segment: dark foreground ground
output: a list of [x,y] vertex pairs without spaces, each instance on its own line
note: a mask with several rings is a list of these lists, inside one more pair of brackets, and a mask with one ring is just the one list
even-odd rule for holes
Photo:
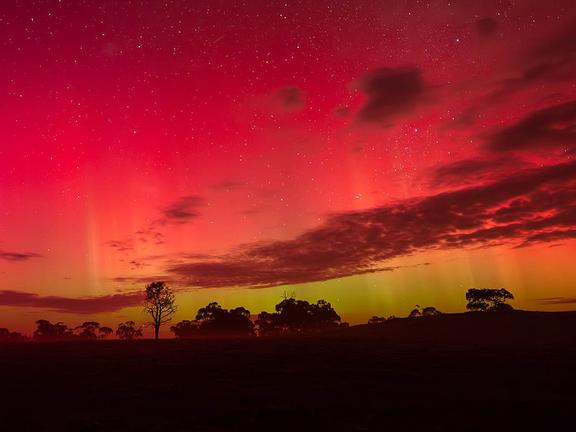
[[376,327],[360,326],[321,338],[181,341],[175,340],[122,342],[118,341],[13,344],[0,346],[0,429],[7,431],[418,431],[498,431],[573,430],[576,419],[576,313],[548,314],[518,312],[510,315],[458,315],[394,321]]

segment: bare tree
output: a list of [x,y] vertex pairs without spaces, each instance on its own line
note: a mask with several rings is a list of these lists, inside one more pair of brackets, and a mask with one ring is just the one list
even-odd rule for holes
[[152,282],[146,286],[145,303],[144,311],[151,316],[155,334],[155,339],[158,339],[160,327],[172,319],[172,315],[176,312],[177,308],[175,304],[175,298],[172,290],[163,282],[160,281],[156,282]]

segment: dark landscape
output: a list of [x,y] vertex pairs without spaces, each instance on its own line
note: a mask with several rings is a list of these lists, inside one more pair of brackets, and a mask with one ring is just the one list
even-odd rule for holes
[[234,431],[238,430],[311,431],[413,431],[558,430],[573,423],[576,376],[576,312],[552,313],[514,311],[509,313],[480,313],[448,314],[431,317],[394,319],[381,324],[355,326],[316,336],[169,340],[95,341],[6,343],[1,346],[0,365],[2,369],[2,429],[25,431]]

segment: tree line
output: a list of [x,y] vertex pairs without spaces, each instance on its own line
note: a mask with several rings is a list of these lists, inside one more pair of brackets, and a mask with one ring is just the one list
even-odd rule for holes
[[[471,312],[509,312],[515,309],[505,301],[514,299],[513,294],[505,289],[477,289],[473,288],[466,291],[467,310]],[[409,313],[408,318],[428,317],[442,315],[442,312],[431,306],[423,307],[416,305],[414,309]],[[380,324],[389,320],[398,319],[393,315],[387,318],[379,316],[373,316],[368,320],[368,324]]]
[[[275,312],[262,312],[253,319],[249,310],[241,306],[227,310],[216,302],[212,302],[198,310],[193,320],[182,320],[169,328],[175,337],[181,339],[202,337],[225,336],[239,337],[297,335],[323,332],[348,326],[337,313],[329,302],[321,299],[314,303],[285,296],[283,300],[275,306]],[[95,321],[87,321],[76,327],[70,328],[62,322],[52,323],[44,319],[36,321],[36,328],[32,337],[36,340],[95,340],[108,338],[114,333],[118,339],[129,340],[143,337],[143,325],[138,326],[134,321],[124,321],[114,330]],[[158,281],[148,284],[145,289],[144,304],[144,312],[151,319],[145,324],[154,328],[154,338],[158,340],[161,327],[171,321],[177,309],[174,293],[166,283]],[[514,298],[510,292],[504,289],[471,289],[466,292],[467,310],[474,312],[504,312],[514,310],[506,301]],[[432,306],[422,307],[418,305],[409,313],[408,318],[415,318],[437,316],[443,314]],[[27,337],[0,327],[0,340],[23,340]],[[392,316],[388,317],[372,316],[367,323],[374,326],[398,317]]]

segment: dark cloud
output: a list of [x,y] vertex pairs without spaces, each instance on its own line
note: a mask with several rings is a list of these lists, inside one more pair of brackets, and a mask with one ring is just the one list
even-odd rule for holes
[[130,267],[133,270],[137,270],[146,267],[150,266],[150,264],[140,261],[135,260],[131,260],[129,263]]
[[114,249],[118,252],[130,252],[135,250],[135,245],[137,242],[144,243],[151,243],[157,245],[165,244],[165,235],[157,229],[158,224],[163,224],[167,222],[163,219],[160,221],[156,221],[150,224],[147,228],[137,231],[129,238],[122,240],[114,240],[104,243],[108,246]]
[[190,261],[170,266],[168,272],[185,284],[203,287],[243,286],[258,287],[319,281],[372,272],[393,269],[381,265],[387,260],[428,250],[492,246],[505,244],[513,246],[573,237],[576,221],[576,162],[523,170],[492,182],[367,210],[339,214],[330,218],[322,225],[291,240],[249,245],[232,254],[200,262]]
[[495,34],[499,27],[498,23],[492,18],[488,17],[484,17],[476,21],[476,28],[481,37],[489,37]]
[[283,109],[290,111],[294,111],[302,108],[305,102],[304,97],[302,90],[297,87],[286,87],[280,89],[275,93],[274,97]]
[[576,302],[576,297],[548,297],[550,298],[546,298],[536,299],[537,302],[544,305],[556,305],[571,304],[575,304]]
[[130,251],[134,250],[134,245],[132,240],[114,240],[107,242],[106,245],[118,251],[119,252],[123,252]]
[[559,240],[576,239],[576,229],[568,229],[564,230],[559,230],[548,232],[543,232],[528,236],[526,240],[521,244],[517,247],[525,247],[530,246],[537,243],[548,242],[553,242]]
[[142,285],[157,281],[164,281],[173,285],[178,284],[178,281],[164,275],[154,275],[150,276],[121,276],[112,278],[111,280],[118,283],[126,283],[133,284]]
[[425,99],[426,89],[420,70],[414,67],[402,67],[398,68],[380,68],[365,75],[359,80],[360,87],[368,99],[358,114],[358,119],[363,122],[388,124],[396,115],[412,112]]
[[[576,78],[576,21],[573,21],[570,25],[561,30],[553,37],[546,39],[541,43],[523,50],[511,63],[510,67],[498,78],[480,82],[470,87],[482,93],[463,113],[461,117],[452,120],[446,123],[445,127],[449,129],[466,127],[474,123],[480,114],[496,104],[508,102],[515,95],[522,92],[534,92],[537,88],[541,96],[554,98],[558,101],[566,98],[565,91],[566,84],[572,83]],[[479,26],[490,28],[489,21],[479,20],[476,27],[481,31]]]
[[516,171],[525,164],[517,159],[503,158],[471,158],[456,161],[452,163],[442,165],[434,169],[431,177],[430,184],[435,187],[444,186],[451,186],[474,183],[478,183],[484,181],[493,180],[509,172],[511,165]]
[[503,152],[533,150],[547,150],[560,147],[565,148],[571,148],[576,146],[576,101],[571,101],[534,112],[519,122],[500,131],[489,137],[488,148],[493,151]]
[[36,253],[28,253],[14,252],[0,251],[0,260],[10,261],[14,262],[18,262],[27,261],[34,258],[39,258],[43,256]]
[[[568,78],[573,77],[574,67],[576,64],[576,21],[573,21],[553,38],[530,50],[526,54],[527,61],[533,61],[536,67],[540,67],[550,71],[558,76]],[[565,75],[566,71],[569,74]]]
[[515,72],[511,76],[496,83],[496,88],[480,105],[497,102],[519,91],[530,88],[540,83],[547,83],[551,85],[561,82],[570,81],[576,79],[576,21],[562,31],[557,36],[537,46],[526,51],[520,60]]
[[153,221],[146,227],[137,231],[132,235],[125,239],[121,240],[111,240],[105,244],[119,252],[129,252],[135,250],[136,242],[160,245],[165,243],[165,234],[160,230],[163,225],[170,224],[185,224],[201,216],[198,209],[206,204],[204,198],[195,195],[181,197],[162,209],[160,218]]
[[151,224],[149,227],[138,231],[135,233],[136,239],[143,243],[153,243],[157,245],[164,244],[165,242],[165,235],[161,232],[157,230],[155,224]]
[[484,137],[487,143],[483,146],[484,152],[474,158],[460,160],[434,168],[429,182],[432,187],[453,186],[475,183],[481,183],[494,180],[526,167],[528,163],[522,159],[528,156],[534,156],[535,152],[545,152],[548,156],[552,154],[551,150],[559,150],[559,155],[564,156],[576,153],[576,100],[537,110],[518,121]]
[[109,295],[98,297],[73,298],[54,296],[41,296],[31,293],[4,290],[0,292],[0,305],[4,306],[41,308],[65,313],[86,314],[113,312],[128,307],[137,306],[141,304],[143,299],[142,293],[130,293]]
[[198,218],[200,214],[197,209],[205,205],[205,201],[202,197],[195,195],[185,196],[180,198],[166,207],[162,210],[163,218],[158,222],[165,223],[185,224],[194,219]]

